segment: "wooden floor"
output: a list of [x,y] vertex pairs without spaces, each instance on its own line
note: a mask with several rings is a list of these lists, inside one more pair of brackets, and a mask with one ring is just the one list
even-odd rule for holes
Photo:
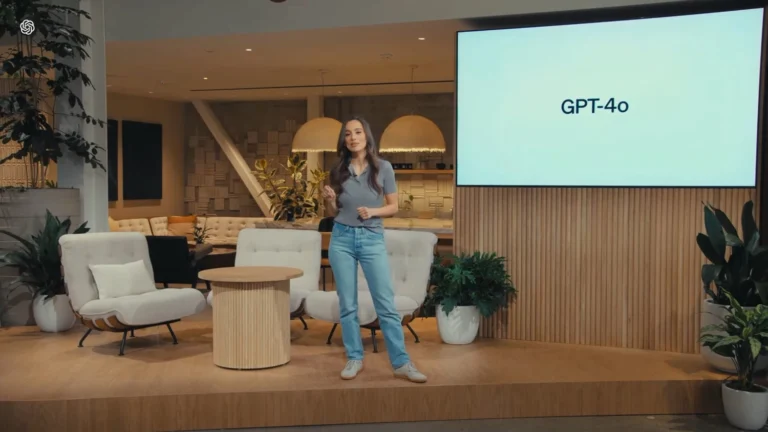
[[719,382],[724,377],[708,369],[699,356],[631,350],[482,339],[464,347],[441,344],[434,319],[417,319],[413,326],[422,339],[419,345],[406,333],[407,348],[416,364],[429,378],[428,384],[415,384],[393,378],[382,338],[376,355],[365,332],[366,368],[356,380],[341,381],[338,374],[346,361],[338,330],[331,346],[325,343],[331,325],[308,319],[309,331],[297,321],[292,322],[292,361],[286,366],[262,371],[232,371],[212,365],[211,309],[173,326],[180,343],[173,346],[167,329],[160,327],[139,331],[127,344],[125,357],[118,357],[120,335],[112,333],[91,334],[81,349],[76,346],[83,331],[78,327],[64,334],[43,334],[33,327],[0,329],[0,428],[4,431],[133,431],[182,430],[380,422],[493,418],[598,415],[721,413]]

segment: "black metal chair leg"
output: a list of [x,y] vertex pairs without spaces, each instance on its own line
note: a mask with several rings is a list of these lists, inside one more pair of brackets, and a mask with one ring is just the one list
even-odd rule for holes
[[375,329],[371,329],[373,346],[373,351],[374,353],[378,353],[376,337],[376,331]]
[[209,291],[211,290],[211,286],[210,281],[205,281],[206,287]]
[[330,345],[331,343],[331,339],[333,335],[338,324],[336,323],[334,323],[327,340],[327,344]]
[[93,330],[90,328],[88,328],[79,341],[78,346],[79,347],[83,347],[83,343],[84,341],[91,332]]
[[197,281],[196,280],[192,282],[191,287],[194,289],[196,289],[197,285]]
[[166,325],[173,339],[173,345],[178,344],[178,342],[176,336],[171,327],[170,323],[167,323]]
[[411,324],[406,324],[407,327],[410,332],[411,332],[415,339],[415,343],[419,343],[419,338],[415,331],[414,331],[410,325]]
[[323,291],[326,291],[326,270],[325,268],[321,268],[322,274],[322,287]]
[[132,338],[135,337],[134,333],[134,329],[131,329],[130,331],[130,335]]
[[169,286],[167,282],[163,283],[164,288],[169,288]]
[[304,318],[300,316],[301,317],[298,317],[301,322],[303,323],[304,329],[305,330],[309,329],[308,328],[307,324],[304,319]]
[[123,335],[120,347],[119,356],[123,356],[126,342],[126,339],[128,332],[127,330],[123,332]]

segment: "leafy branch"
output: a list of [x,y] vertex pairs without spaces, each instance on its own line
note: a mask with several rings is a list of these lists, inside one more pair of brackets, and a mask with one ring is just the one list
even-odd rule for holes
[[714,324],[702,328],[701,342],[717,354],[731,358],[736,367],[738,378],[730,384],[733,389],[747,391],[757,391],[754,381],[755,367],[759,356],[766,353],[766,346],[768,346],[768,307],[761,304],[752,309],[745,309],[731,293],[726,291],[724,295],[729,299],[730,304],[727,308],[728,312],[724,318],[722,324]]
[[278,169],[269,167],[269,162],[265,159],[256,160],[254,174],[258,179],[266,183],[267,187],[262,193],[270,199],[271,205],[270,209],[274,216],[273,220],[316,217],[321,211],[321,205],[322,201],[319,197],[320,185],[328,176],[328,172],[318,169],[310,170],[314,180],[306,180],[303,172],[307,167],[307,162],[295,153],[288,157],[285,165],[279,164],[287,174],[292,183],[286,184],[286,180],[278,177]]
[[[65,18],[70,17],[91,19],[87,12],[75,8],[46,4],[41,0],[0,0],[0,38],[5,37],[15,38],[16,43],[0,57],[2,61],[0,76],[15,83],[9,93],[0,97],[0,140],[4,144],[12,143],[21,147],[0,161],[0,165],[13,159],[23,160],[27,166],[27,186],[33,188],[44,187],[49,164],[60,160],[65,149],[79,157],[94,168],[106,169],[98,156],[103,147],[84,138],[79,131],[61,130],[55,126],[57,114],[82,119],[86,125],[104,127],[105,122],[89,115],[74,85],[95,88],[89,76],[70,63],[90,58],[86,47],[94,40],[66,23]],[[27,19],[34,22],[35,32],[29,35],[22,34],[20,23]],[[52,108],[62,96],[73,113],[57,112]]]

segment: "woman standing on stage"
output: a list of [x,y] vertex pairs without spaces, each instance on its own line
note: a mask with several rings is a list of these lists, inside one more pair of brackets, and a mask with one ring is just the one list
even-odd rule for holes
[[364,272],[385,342],[395,377],[421,383],[428,379],[416,369],[406,352],[401,318],[395,307],[393,285],[381,218],[393,216],[398,210],[398,198],[393,167],[390,163],[379,158],[378,150],[369,125],[363,118],[355,117],[343,124],[340,134],[337,149],[339,159],[330,174],[330,185],[323,188],[323,196],[331,213],[335,215],[331,241],[328,252],[339,298],[342,335],[348,361],[341,373],[341,379],[354,379],[363,368],[363,348],[357,311],[358,307],[358,261]]

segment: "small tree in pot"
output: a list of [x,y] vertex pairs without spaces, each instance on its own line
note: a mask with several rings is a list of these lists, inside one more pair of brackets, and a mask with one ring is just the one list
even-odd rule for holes
[[425,301],[425,307],[434,307],[441,339],[448,344],[469,344],[476,338],[479,328],[480,316],[489,317],[500,309],[505,309],[511,301],[516,299],[517,290],[505,268],[504,258],[492,253],[475,252],[471,254],[450,255],[439,258],[433,265],[430,282],[432,289]]
[[[75,317],[70,305],[66,291],[61,266],[59,250],[59,240],[64,234],[68,234],[71,227],[71,222],[69,218],[62,221],[47,211],[45,225],[40,232],[26,239],[6,230],[0,230],[0,233],[4,234],[21,243],[21,248],[7,253],[0,261],[0,267],[7,267],[16,269],[20,275],[11,283],[11,290],[21,287],[31,290],[34,295],[33,304],[33,313],[36,323],[41,330],[47,332],[57,332],[69,330],[75,324]],[[74,230],[74,234],[87,233],[89,229],[85,222]]]
[[763,428],[768,418],[768,388],[754,383],[754,377],[759,356],[768,352],[768,306],[759,305],[751,309],[744,309],[730,292],[723,293],[731,301],[722,323],[707,326],[702,329],[701,341],[706,346],[718,354],[729,358],[733,361],[738,378],[725,381],[722,385],[722,395],[725,414],[731,424],[743,430],[757,430]]
[[[768,304],[768,247],[760,245],[760,234],[753,215],[753,201],[747,201],[743,207],[741,217],[742,238],[726,213],[710,204],[704,204],[704,221],[706,233],[698,233],[696,240],[701,252],[710,261],[702,266],[701,273],[705,300],[702,306],[702,327],[717,323],[724,317],[730,304],[729,295],[735,299],[741,307],[752,308],[760,304]],[[702,344],[702,356],[712,365],[719,370],[730,373],[736,372],[729,358],[718,355]],[[757,364],[758,370],[768,367],[768,357],[762,357]]]

